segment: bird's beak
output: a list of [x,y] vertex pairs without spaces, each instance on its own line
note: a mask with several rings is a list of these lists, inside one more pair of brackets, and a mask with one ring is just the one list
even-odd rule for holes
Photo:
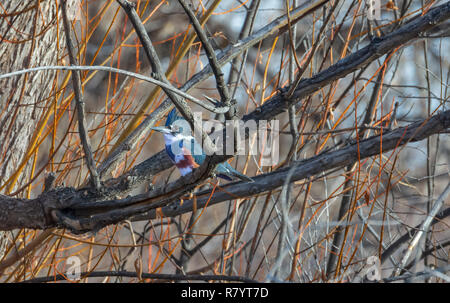
[[152,130],[160,132],[166,134],[170,133],[170,129],[169,129],[166,127],[151,127]]

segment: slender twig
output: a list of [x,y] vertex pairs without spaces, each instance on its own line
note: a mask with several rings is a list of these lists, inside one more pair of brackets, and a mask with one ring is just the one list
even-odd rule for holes
[[[200,242],[194,247],[192,248],[188,251],[191,256],[192,256],[203,247],[213,239],[215,238],[212,236],[208,236]],[[221,223],[217,225],[215,229],[211,232],[208,234],[212,235],[215,235],[219,233],[219,232],[225,225],[229,219],[228,216],[221,222]]]
[[[236,116],[235,104],[232,104],[228,88],[226,84],[224,79],[224,75],[219,64],[213,48],[207,36],[200,23],[197,19],[193,11],[189,7],[184,0],[178,0],[188,16],[201,42],[204,49],[209,62],[209,64],[214,74],[216,82],[216,86],[221,98],[221,103],[228,107],[229,111],[225,113],[225,117],[229,120],[238,118]],[[237,148],[237,129],[233,127],[233,152],[236,152]],[[209,157],[207,160],[209,161]]]
[[435,271],[442,273],[448,272],[450,269],[450,265],[448,265],[441,268],[437,268],[433,270],[427,269],[423,271],[414,273],[408,273],[400,276],[396,276],[388,278],[383,279],[383,282],[392,282],[414,278],[420,278],[418,277],[425,278],[435,276]]
[[[176,94],[184,98],[189,100],[198,105],[212,112],[220,114],[227,112],[229,108],[225,106],[212,106],[205,102],[196,98],[182,90],[178,89],[171,84],[157,80],[151,77],[121,69],[116,68],[107,66],[81,66],[73,65],[71,66],[43,66],[30,68],[16,71],[8,73],[0,74],[0,79],[12,77],[17,76],[28,73],[41,71],[52,70],[86,71],[90,71],[94,70],[115,73],[124,75],[148,82],[154,84],[171,91]],[[211,100],[204,98],[208,100],[207,101],[211,102]]]
[[[290,132],[292,139],[291,145],[287,157],[288,161],[297,160],[297,142],[299,138],[299,134],[297,130],[297,126],[295,105],[291,105],[288,109],[289,124],[290,128]],[[290,50],[289,65],[289,84],[293,86],[295,79],[295,64],[300,69],[300,65],[297,58],[296,53],[296,48],[295,48],[297,37],[297,25],[294,25],[289,31]],[[289,25],[290,23],[289,17],[290,11],[289,2],[290,1],[286,0],[286,7]],[[293,0],[293,4],[294,8],[297,4],[297,0]]]
[[298,164],[292,166],[289,171],[286,178],[281,192],[280,201],[281,206],[280,231],[278,244],[276,256],[274,261],[273,272],[273,277],[274,281],[279,281],[277,280],[283,279],[282,274],[286,274],[286,272],[283,268],[283,262],[288,251],[288,248],[284,248],[288,239],[287,238],[292,232],[292,225],[289,219],[290,199],[291,191],[292,193],[291,179]]
[[193,256],[190,251],[193,247],[194,242],[193,238],[193,234],[199,226],[199,224],[196,224],[198,219],[201,213],[200,209],[195,211],[193,211],[187,224],[187,228],[189,231],[189,233],[183,233],[183,238],[181,242],[182,250],[181,248],[178,264],[179,268],[177,268],[176,273],[179,274],[185,274],[188,270],[189,262]]
[[[249,50],[247,48],[241,56],[236,56],[232,61],[228,81],[229,88],[233,86],[233,91],[231,97],[233,99],[235,98],[239,85],[243,76],[246,65]],[[250,35],[253,29],[254,24],[261,0],[253,0],[247,10],[245,19],[242,27],[239,34],[239,42],[246,38]],[[227,213],[224,221],[223,222],[225,226],[224,230],[227,231],[229,226],[229,220],[233,217],[233,213],[231,213],[232,205],[231,200],[227,209]],[[220,268],[223,268],[224,261],[226,261],[225,256],[231,248],[229,247],[228,251],[224,249],[221,253],[220,260]],[[232,270],[231,262],[233,264],[235,255],[234,253],[230,263],[229,269]],[[224,244],[226,240],[228,232],[225,232],[223,238]],[[234,229],[229,231],[233,233]],[[240,57],[242,57],[242,60],[239,61]],[[232,235],[228,236],[232,238]],[[238,65],[240,66],[238,70]]]
[[[444,248],[448,246],[450,246],[450,241],[445,241],[447,242],[439,243],[435,246],[434,247],[432,246],[426,250],[421,253],[420,259],[423,259],[431,255],[432,256],[436,259],[438,259],[440,258],[433,253],[435,253],[439,250],[442,250],[440,251],[445,252]],[[404,268],[409,271],[416,263],[416,260],[413,260]],[[444,257],[440,259],[446,262],[448,258]],[[432,226],[435,221],[433,219],[433,222],[431,224]]]
[[[233,93],[232,94],[232,99],[236,95],[237,89],[242,77],[244,69],[246,65],[248,50],[246,49],[243,53],[242,57],[242,61],[240,62],[240,66],[239,71],[237,67],[239,63],[239,57],[235,57],[232,62],[228,82],[229,85],[234,85]],[[247,11],[245,20],[239,35],[239,40],[242,40],[246,38],[251,34],[261,0],[253,0],[250,6]]]
[[[188,4],[183,0],[178,0],[188,16],[201,42],[207,56],[210,65],[213,72],[215,76],[217,89],[220,95],[222,103],[229,107],[233,112],[228,88],[224,80],[224,75],[219,64],[213,48],[209,41],[207,36],[200,23],[196,17],[194,13],[190,8]],[[227,118],[229,119],[232,117],[226,113]]]
[[[414,237],[415,233],[413,234],[409,232],[407,232],[402,236],[395,241],[391,243],[388,247],[382,254],[380,260],[382,264],[396,251],[400,248],[402,244],[406,243],[409,240]],[[445,218],[449,217],[450,215],[450,208],[447,208],[440,213],[436,215],[434,219],[431,224],[432,225],[433,225],[440,222]],[[420,228],[420,224],[412,228],[414,230],[419,230]]]
[[[344,227],[338,226],[334,235],[327,265],[327,273],[335,272],[335,279],[339,273],[339,260],[336,262],[339,252],[343,250],[344,244],[345,233],[348,229],[348,226]],[[371,97],[365,111],[365,115],[361,124],[358,128],[359,132],[358,135],[358,139],[362,139],[369,132],[366,132],[367,128],[362,129],[361,126],[370,125],[372,122],[375,110],[376,101],[378,100],[379,91],[384,73],[378,73],[378,81],[372,91]],[[348,213],[348,212],[352,198],[352,190],[343,195],[339,208],[338,216],[337,220],[339,221],[344,220]],[[346,179],[343,190],[346,190],[353,187],[353,180],[351,176],[355,167],[355,162],[346,167]]]
[[[142,44],[143,48],[152,68],[152,77],[166,83],[170,84],[164,73],[161,63],[150,38],[140,18],[135,9],[135,5],[129,1],[123,0],[117,0],[124,10],[129,18]],[[203,145],[202,146],[205,151],[208,155],[213,155],[215,149],[211,140],[203,130],[204,129],[194,127],[194,117],[189,107],[185,101],[171,91],[163,88],[164,92],[166,93],[183,117],[189,123],[194,135],[198,135],[197,132],[200,132]],[[207,159],[203,165],[207,166],[209,161]]]
[[[425,77],[427,85],[427,116],[431,116],[431,93],[430,72],[428,63],[427,48],[427,41],[425,38],[422,42],[425,67]],[[430,138],[427,138],[426,147],[426,155],[427,153],[426,162],[426,176],[434,176],[433,168],[436,164],[435,161],[432,165],[431,156],[431,143]],[[429,213],[431,209],[433,192],[434,192],[434,178],[427,178],[427,192],[428,196],[427,207],[427,212]],[[424,251],[429,246],[431,242],[431,238],[429,234],[427,234],[424,241]],[[429,267],[429,258],[425,258],[424,263],[425,267]],[[416,261],[420,258],[419,249],[417,249]]]
[[[289,182],[292,176],[295,166],[292,167],[288,175],[282,188],[280,199],[281,210],[279,234],[277,250],[273,268],[272,267],[273,276],[273,280],[277,281],[282,279],[281,275],[286,273],[283,267],[283,263],[286,253],[285,243],[287,242],[288,228],[292,228],[289,219],[289,211],[290,197],[292,189],[292,184]],[[289,83],[291,86],[294,82],[295,67],[294,62],[300,69],[300,65],[296,53],[295,44],[297,35],[296,34],[297,28],[295,24],[292,28],[290,21],[290,8],[289,1],[286,0],[285,4],[289,27],[288,34],[288,38],[290,42],[289,77]],[[291,105],[288,109],[290,132],[292,136],[292,143],[287,157],[288,161],[297,160],[296,149],[298,136],[295,112],[295,105]],[[296,1],[294,0],[294,8],[296,5]]]
[[[76,71],[72,71],[72,81],[76,103],[79,135],[86,158],[86,163],[91,176],[91,180],[96,189],[100,189],[101,185],[99,175],[97,171],[91,148],[90,140],[87,134],[87,130],[83,98],[82,94],[80,73]],[[67,46],[70,63],[73,67],[78,65],[75,55],[73,43],[70,34],[70,27],[66,9],[66,0],[62,0],[61,6]]]
[[295,82],[291,87],[287,95],[290,98],[293,94],[301,80],[303,75],[313,58],[318,47],[321,43],[321,38],[324,32],[328,25],[328,23],[331,19],[332,16],[340,1],[338,0],[337,0],[332,7],[329,12],[325,21],[322,25],[319,31],[316,42],[312,47],[304,64],[300,69],[297,75],[297,78]]
[[[319,135],[330,134],[337,134],[345,132],[350,132],[355,131],[355,127],[347,127],[349,128],[331,129],[326,130],[310,131],[306,132],[302,131],[302,135],[321,136]],[[360,130],[367,130],[365,129],[372,130],[381,131],[381,130],[385,131],[392,130],[392,129],[388,127],[376,126],[362,125],[357,129]],[[279,134],[289,135],[293,134],[289,131],[280,131]]]
[[399,276],[403,268],[405,268],[410,257],[413,253],[417,246],[423,235],[426,234],[434,218],[438,213],[442,207],[445,203],[447,195],[450,194],[450,181],[446,187],[433,205],[433,206],[423,223],[421,225],[419,230],[412,240],[407,249],[402,259],[400,266],[396,270],[394,276]]
[[[258,281],[239,276],[206,275],[190,275],[168,274],[138,273],[136,272],[124,271],[93,271],[89,272],[84,272],[80,273],[80,280],[89,277],[125,277],[136,278],[141,277],[144,279],[169,280],[180,281],[188,281],[192,280],[205,281],[230,281],[237,282],[254,283],[258,283]],[[40,283],[58,281],[62,281],[69,280],[67,277],[59,273],[58,275],[46,277],[41,277],[23,281],[22,283]]]

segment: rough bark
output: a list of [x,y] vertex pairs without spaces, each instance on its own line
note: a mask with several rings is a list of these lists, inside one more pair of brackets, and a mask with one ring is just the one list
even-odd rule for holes
[[[55,1],[33,1],[10,0],[1,2],[2,6],[0,22],[0,72],[4,73],[36,66],[55,65],[57,61],[56,8]],[[51,71],[32,73],[18,77],[0,80],[0,97],[1,101],[0,122],[0,184],[4,184],[17,170],[18,164],[22,162],[29,148],[30,139],[44,110],[43,106],[51,90],[55,72]],[[15,185],[9,188],[11,192],[29,178],[29,170],[26,166],[20,174]],[[6,239],[0,232],[0,259],[3,254]],[[60,31],[59,38],[64,37]],[[8,188],[1,190],[5,193]]]

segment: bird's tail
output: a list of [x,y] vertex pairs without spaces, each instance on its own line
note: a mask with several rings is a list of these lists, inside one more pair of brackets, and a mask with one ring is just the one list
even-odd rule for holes
[[217,169],[216,167],[216,172],[221,175],[225,175],[231,177],[235,177],[240,179],[246,182],[253,182],[255,181],[251,178],[241,173],[234,169],[231,165],[226,162],[223,163],[218,165]]
[[249,182],[253,182],[255,181],[251,178],[233,169],[232,174],[234,176],[242,180],[242,181]]

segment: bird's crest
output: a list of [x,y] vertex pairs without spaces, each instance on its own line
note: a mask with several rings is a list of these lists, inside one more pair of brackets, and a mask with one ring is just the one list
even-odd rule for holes
[[177,116],[176,106],[170,112],[167,117],[165,125],[167,127],[171,126],[174,122],[175,121],[179,119],[180,117]]
[[178,131],[176,132],[186,135],[190,135],[191,133],[189,125],[187,121],[182,117],[178,115],[177,116],[177,111],[175,107],[169,112],[165,124],[166,127],[170,128],[174,128]]

